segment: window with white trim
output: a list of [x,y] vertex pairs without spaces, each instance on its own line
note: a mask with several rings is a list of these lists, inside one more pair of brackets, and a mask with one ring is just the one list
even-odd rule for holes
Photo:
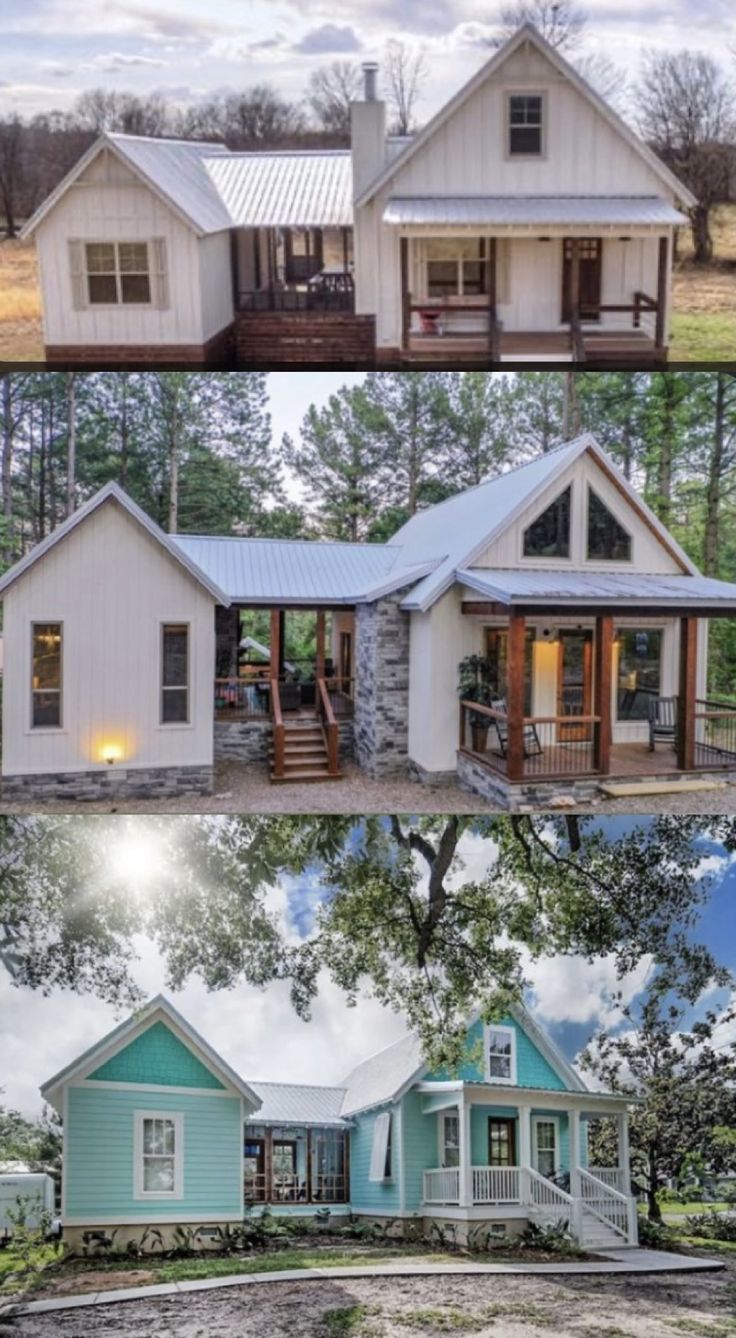
[[183,1116],[179,1113],[140,1111],[135,1113],[135,1197],[145,1199],[179,1199],[183,1197]]
[[542,1175],[549,1178],[555,1175],[558,1169],[558,1154],[557,1121],[553,1119],[535,1118],[536,1170]]
[[161,724],[186,724],[189,720],[189,628],[187,624],[162,624],[162,647]]
[[544,101],[541,94],[510,94],[508,100],[508,152],[510,156],[540,156],[543,151],[543,109]]
[[486,1076],[489,1081],[500,1084],[516,1084],[516,1034],[513,1027],[498,1025],[489,1025],[486,1029],[485,1042],[486,1064]]
[[62,728],[62,623],[32,623],[31,674],[31,728]]
[[373,1137],[369,1175],[369,1181],[375,1183],[391,1179],[392,1173],[392,1153],[391,1144],[392,1120],[390,1112],[382,1112],[376,1116],[373,1129]]
[[85,244],[85,263],[88,301],[92,305],[128,304],[133,305],[149,305],[152,301],[148,243],[144,241],[121,242],[89,242]]
[[441,1150],[441,1167],[446,1168],[457,1168],[460,1163],[460,1122],[459,1113],[454,1110],[442,1113],[441,1132],[442,1145]]

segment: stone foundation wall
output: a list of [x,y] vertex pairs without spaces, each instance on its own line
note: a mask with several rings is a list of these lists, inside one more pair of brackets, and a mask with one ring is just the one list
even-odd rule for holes
[[211,794],[213,787],[213,766],[205,765],[120,770],[116,768],[83,772],[49,773],[30,775],[11,775],[2,777],[2,798],[11,802],[55,800],[92,801],[140,798],[163,799],[189,794]]
[[269,718],[262,721],[252,721],[227,723],[214,722],[214,756],[216,761],[225,760],[253,763],[266,763],[268,759],[268,749],[271,736],[271,723]]
[[355,630],[356,644],[356,686],[354,726],[355,756],[360,766],[372,777],[406,774],[408,767],[409,635],[409,614],[399,608],[404,592],[397,592],[372,603],[359,605],[356,610]]
[[412,759],[409,763],[409,778],[429,788],[443,786],[454,783],[458,780],[456,770],[438,771],[429,771]]
[[532,781],[510,785],[502,776],[496,774],[463,753],[458,753],[457,782],[462,789],[480,796],[506,810],[513,812],[544,809],[561,795],[570,796],[582,803],[600,797],[598,777],[576,779],[572,778],[568,781]]

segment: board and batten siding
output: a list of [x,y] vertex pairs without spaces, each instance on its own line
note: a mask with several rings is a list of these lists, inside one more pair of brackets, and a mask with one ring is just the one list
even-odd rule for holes
[[[350,1199],[353,1210],[376,1215],[392,1214],[400,1211],[400,1134],[399,1103],[355,1115],[355,1127],[350,1130]],[[375,1121],[380,1112],[390,1111],[392,1118],[391,1141],[391,1180],[372,1182],[369,1178]]]
[[[233,320],[228,232],[201,240],[167,205],[123,164],[101,153],[40,223],[35,238],[43,300],[44,341],[48,345],[199,345]],[[165,245],[169,306],[137,305],[93,305],[75,311],[69,249],[69,240],[96,241],[148,241],[161,237]]]
[[[98,1219],[169,1221],[238,1219],[241,1215],[242,1146],[240,1097],[207,1093],[193,1094],[152,1092],[142,1088],[113,1088],[97,1084],[69,1087],[65,1131],[65,1222],[93,1224]],[[150,1200],[134,1198],[134,1138],[135,1112],[142,1109],[183,1115],[183,1198]]]
[[[106,502],[40,560],[4,595],[4,622],[7,651],[3,703],[3,772],[7,775],[59,773],[104,769],[103,749],[112,743],[122,750],[117,765],[129,768],[212,765],[213,753],[214,599],[115,502]],[[56,621],[63,624],[63,720],[61,729],[31,729],[31,623]],[[187,623],[190,629],[190,724],[183,725],[160,724],[161,638],[164,622]]]
[[[378,314],[377,341],[380,346],[395,347],[400,342],[401,322],[399,228],[383,225],[383,212],[390,197],[455,196],[654,196],[674,203],[673,191],[606,119],[539,51],[527,45],[514,52],[424,144],[373,199],[356,211],[356,311]],[[559,240],[550,244],[514,240],[511,279],[513,301],[498,311],[506,329],[558,329],[561,312],[561,253]],[[636,237],[637,229],[623,229],[633,239],[623,262],[620,247],[604,236],[603,302],[630,300],[641,279],[646,292],[656,283],[656,236]],[[506,153],[506,97],[515,90],[544,94],[546,139],[543,156],[527,159],[509,158]],[[595,236],[595,229],[568,229],[569,233],[582,232]]]

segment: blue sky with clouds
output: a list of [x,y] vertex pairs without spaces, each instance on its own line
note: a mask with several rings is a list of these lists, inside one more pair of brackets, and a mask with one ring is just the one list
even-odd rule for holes
[[[365,996],[349,1009],[342,992],[325,977],[309,1023],[299,1021],[293,1012],[286,982],[277,982],[262,990],[247,986],[210,995],[196,980],[170,998],[244,1079],[339,1083],[357,1062],[405,1034],[404,1020]],[[121,1019],[111,1006],[60,989],[47,998],[30,990],[13,988],[0,967],[0,1101],[32,1114],[40,1108],[39,1085],[97,1040]],[[572,1060],[601,1025],[621,1026],[613,996],[620,985],[610,959],[586,962],[569,956],[528,964],[528,1005]],[[694,937],[712,948],[716,957],[736,974],[736,860],[716,844],[702,840],[699,869],[712,880]],[[311,870],[302,878],[285,880],[269,892],[269,904],[287,933],[297,938],[308,932],[321,891],[318,870]],[[139,940],[136,977],[149,998],[164,989],[162,963],[153,944]],[[482,877],[488,862],[488,846],[478,837],[468,833],[463,839],[464,878],[471,880]],[[645,962],[622,983],[626,1002],[641,996],[650,969]],[[641,819],[600,820],[613,838]],[[702,1000],[699,1007],[725,1008],[729,992],[721,989]],[[155,887],[155,854],[137,849],[137,861],[151,869]],[[735,1027],[721,1036],[721,1041],[736,1040]],[[136,819],[126,819],[126,830],[137,832]]]
[[[311,70],[327,60],[378,58],[388,40],[398,38],[424,51],[429,71],[418,115],[424,120],[485,60],[495,5],[490,0],[343,0],[338,8],[318,0],[222,0],[215,7],[206,0],[27,0],[2,0],[0,7],[0,112],[36,113],[54,108],[69,109],[81,91],[99,85],[145,93],[158,90],[184,106],[210,93],[236,90],[261,82],[273,83],[288,98],[301,98]],[[736,16],[731,0],[596,0],[587,0],[590,51],[602,52],[631,73],[635,72],[643,48],[702,48],[726,64],[736,33]]]

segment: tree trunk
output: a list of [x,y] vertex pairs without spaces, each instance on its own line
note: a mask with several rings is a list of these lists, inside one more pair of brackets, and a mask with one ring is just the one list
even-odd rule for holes
[[13,553],[12,534],[13,516],[12,467],[14,436],[14,427],[12,409],[12,389],[11,374],[7,373],[0,378],[2,409],[2,453],[0,471],[3,505],[4,534],[3,539],[3,562],[10,563]]
[[76,508],[76,374],[70,371],[67,375],[67,477],[66,500],[66,517],[72,516]]
[[578,436],[581,430],[581,416],[580,401],[575,371],[565,372],[563,414],[563,436],[566,441]]
[[660,436],[657,475],[657,514],[664,524],[668,525],[670,520],[672,493],[672,476],[675,429],[675,407],[677,390],[671,373],[662,373],[663,401],[662,427]]
[[169,434],[169,476],[170,480],[169,493],[169,508],[168,529],[171,534],[176,533],[178,528],[178,478],[179,462],[178,458],[179,440],[179,411],[178,390],[175,389],[172,396],[170,429]]
[[658,1172],[656,1154],[650,1144],[648,1153],[647,1196],[648,1219],[659,1224],[662,1220],[661,1208],[656,1196],[658,1187]]
[[708,576],[716,576],[718,567],[719,527],[725,434],[725,406],[726,390],[724,373],[717,373],[713,441],[713,447],[709,458],[706,498],[706,510],[703,564],[704,574]]
[[128,373],[124,371],[118,374],[121,394],[119,408],[120,442],[120,484],[122,488],[127,489],[129,462],[129,435],[128,412]]
[[698,204],[691,212],[691,228],[694,254],[693,259],[696,264],[709,264],[713,257],[713,244],[710,229],[710,206],[703,204]]

